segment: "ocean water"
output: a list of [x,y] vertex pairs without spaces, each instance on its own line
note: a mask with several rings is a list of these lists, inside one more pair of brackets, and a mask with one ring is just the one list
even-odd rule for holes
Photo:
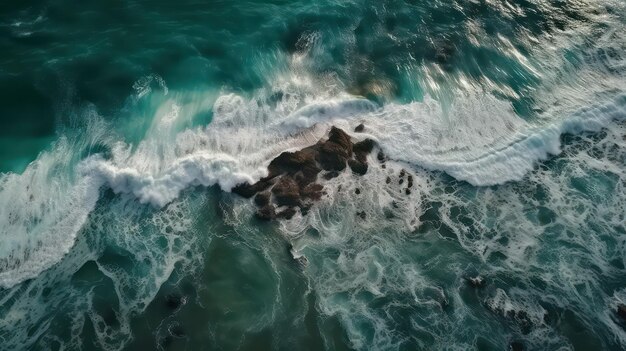
[[[626,299],[626,5],[623,0],[398,0],[80,1],[3,1],[0,10],[0,350],[508,350],[513,343],[527,350],[626,350],[626,323],[615,311]],[[368,173],[360,178],[347,172],[324,183],[326,194],[307,214],[277,222],[258,221],[253,202],[230,193],[232,186],[266,176],[268,163],[283,151],[304,148],[324,137],[332,125],[341,127],[357,139],[372,138],[389,158],[383,167],[372,153]],[[404,170],[415,179],[409,195],[398,175]],[[471,287],[468,278],[483,277],[483,287]],[[351,132],[363,122],[364,133]]]

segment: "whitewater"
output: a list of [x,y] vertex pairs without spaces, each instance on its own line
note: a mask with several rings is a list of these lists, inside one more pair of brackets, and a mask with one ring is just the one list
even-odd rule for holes
[[[474,46],[496,47],[498,54],[538,83],[513,89],[514,84],[447,68],[442,58],[431,62],[409,59],[412,65],[395,64],[402,79],[425,87],[418,97],[400,98],[401,84],[382,75],[356,87],[339,74],[316,68],[328,58],[324,31],[302,30],[289,53],[277,49],[256,58],[263,84],[247,90],[226,85],[186,89],[153,72],[137,77],[121,111],[129,118],[116,120],[93,104],[80,105],[71,124],[59,129],[54,140],[21,171],[0,173],[0,341],[7,349],[134,349],[151,339],[157,349],[193,349],[210,339],[212,348],[253,349],[258,341],[270,349],[296,347],[309,339],[312,349],[399,350],[403,349],[480,350],[500,349],[519,341],[529,349],[614,349],[626,346],[626,333],[614,309],[626,300],[626,286],[623,281],[626,224],[626,64],[623,5],[617,4],[613,13],[597,10],[601,31],[591,23],[541,36],[523,31],[516,43],[501,35],[489,35],[475,22],[465,24],[467,39]],[[300,150],[325,138],[333,125],[344,130],[355,140],[374,139],[377,151],[367,157],[371,169],[362,177],[346,172],[324,182],[324,197],[306,214],[297,213],[292,219],[269,223],[254,220],[254,203],[230,192],[237,184],[253,183],[268,175],[267,165],[282,152]],[[415,190],[407,193],[401,176],[406,173],[415,179]],[[487,284],[474,289],[468,279],[481,276]],[[518,101],[527,98],[532,110],[523,112]],[[376,159],[378,150],[386,156],[385,163]],[[37,25],[42,19],[10,28]]]

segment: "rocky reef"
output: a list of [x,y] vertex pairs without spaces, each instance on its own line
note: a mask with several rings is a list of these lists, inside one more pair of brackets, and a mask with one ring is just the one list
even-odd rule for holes
[[[314,202],[320,199],[324,193],[324,186],[318,181],[320,177],[327,180],[337,177],[341,172],[349,170],[357,176],[366,174],[368,170],[367,155],[372,152],[376,143],[370,139],[354,142],[350,136],[343,130],[333,126],[328,134],[328,138],[306,148],[293,152],[284,152],[271,161],[268,167],[268,176],[253,184],[243,183],[233,188],[232,192],[246,198],[254,198],[254,202],[258,208],[256,214],[259,219],[268,220],[279,218],[291,219],[299,210],[303,215],[308,212]],[[364,126],[360,125],[355,128],[355,132],[363,131]],[[384,158],[381,152],[379,159]]]

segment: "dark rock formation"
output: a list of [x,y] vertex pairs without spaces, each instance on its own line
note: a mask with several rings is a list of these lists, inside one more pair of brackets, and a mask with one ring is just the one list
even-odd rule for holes
[[273,205],[269,204],[266,205],[258,209],[256,213],[257,218],[261,219],[262,220],[270,220],[275,218],[276,216],[275,209]]
[[268,188],[273,183],[271,178],[267,177],[262,179],[256,183],[251,185],[247,183],[243,183],[236,186],[232,189],[232,192],[246,198],[250,198],[257,193],[262,191]]
[[297,211],[296,210],[294,207],[290,207],[280,212],[276,215],[276,218],[280,218],[289,219],[293,218]]
[[510,345],[509,349],[511,350],[509,351],[523,351],[524,349],[524,348],[523,344],[519,341],[513,341]]
[[348,150],[349,156],[352,154],[352,148],[353,144],[349,135],[342,130],[333,126],[330,131],[328,140],[325,144],[330,142],[335,143],[339,145],[346,150]]
[[299,151],[293,152],[284,152],[272,161],[268,167],[269,177],[274,177],[283,173],[295,174],[297,172],[301,172],[308,178],[315,178],[321,170],[317,164],[316,160],[318,156],[318,152],[314,148],[310,147]]
[[624,304],[619,304],[617,307],[617,315],[624,320],[626,320],[626,305]]
[[476,288],[480,288],[484,287],[485,283],[485,279],[479,275],[478,275],[474,277],[468,277],[467,280],[468,284],[473,287]]
[[233,188],[232,192],[246,198],[254,197],[254,201],[258,208],[256,215],[258,219],[269,220],[280,218],[290,219],[296,214],[298,207],[303,215],[307,213],[311,207],[313,201],[319,201],[324,193],[322,184],[318,183],[318,175],[324,170],[322,178],[329,180],[336,177],[349,166],[353,173],[359,175],[367,174],[368,169],[367,156],[375,148],[375,142],[369,138],[354,144],[349,135],[339,128],[332,127],[326,140],[321,140],[316,144],[294,152],[284,152],[271,161],[268,167],[268,176],[254,184],[242,183]]
[[329,180],[334,178],[338,176],[339,176],[339,172],[335,171],[330,171],[332,172],[327,172],[323,177],[324,179]]
[[354,132],[363,132],[365,127],[364,124],[360,123],[362,124],[359,124],[356,128],[355,126]]
[[278,206],[299,206],[300,202],[300,189],[298,183],[291,177],[281,177],[279,181],[275,185],[272,189],[275,201]]
[[256,205],[260,207],[262,207],[270,203],[271,194],[270,193],[266,191],[266,192],[259,193],[255,196],[254,200]]
[[181,305],[185,304],[185,299],[182,297],[176,294],[168,294],[165,298],[165,303],[166,305],[169,309],[174,310],[178,309]]
[[379,151],[377,155],[377,158],[379,162],[384,162],[386,159],[386,157],[382,151]]
[[368,165],[366,162],[362,162],[358,160],[356,160],[350,159],[349,161],[348,159],[348,164],[353,173],[360,175],[363,175],[367,173],[368,169]]
[[375,142],[371,139],[368,138],[354,144],[353,149],[353,151],[357,154],[361,154],[361,156],[365,156],[370,153],[373,149],[375,145]]
[[303,198],[305,198],[317,201],[320,200],[323,194],[323,187],[321,184],[315,183],[311,183],[303,188],[300,193]]

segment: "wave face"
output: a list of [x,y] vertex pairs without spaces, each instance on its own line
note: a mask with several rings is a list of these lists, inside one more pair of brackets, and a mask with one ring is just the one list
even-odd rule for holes
[[[625,223],[626,203],[626,44],[623,2],[501,2],[444,4],[434,1],[419,3],[365,1],[294,3],[278,7],[271,3],[214,4],[210,10],[194,4],[160,5],[157,13],[136,2],[110,11],[117,19],[134,18],[142,35],[129,39],[126,25],[104,25],[94,15],[103,11],[88,4],[75,10],[81,21],[68,21],[59,5],[10,10],[0,16],[0,29],[12,39],[0,44],[12,59],[5,62],[8,77],[1,76],[0,115],[23,114],[6,122],[8,132],[33,136],[0,141],[20,151],[0,156],[0,238],[0,344],[9,349],[200,349],[286,349],[427,350],[506,349],[519,342],[527,349],[618,349],[626,347],[626,333],[616,307],[626,301]],[[358,141],[369,137],[378,143],[363,177],[346,172],[324,183],[325,196],[305,215],[299,213],[289,220],[267,223],[254,219],[254,203],[229,193],[239,182],[255,182],[268,174],[267,166],[279,153],[302,149],[325,137],[333,125],[342,128]],[[34,63],[36,79],[20,78],[17,62]],[[29,109],[12,103],[26,96],[33,99]],[[479,275],[486,282],[477,288],[467,281]],[[24,48],[33,43],[41,45],[41,54]],[[377,159],[378,150],[387,155],[384,163]],[[56,140],[41,149],[42,140]]]

